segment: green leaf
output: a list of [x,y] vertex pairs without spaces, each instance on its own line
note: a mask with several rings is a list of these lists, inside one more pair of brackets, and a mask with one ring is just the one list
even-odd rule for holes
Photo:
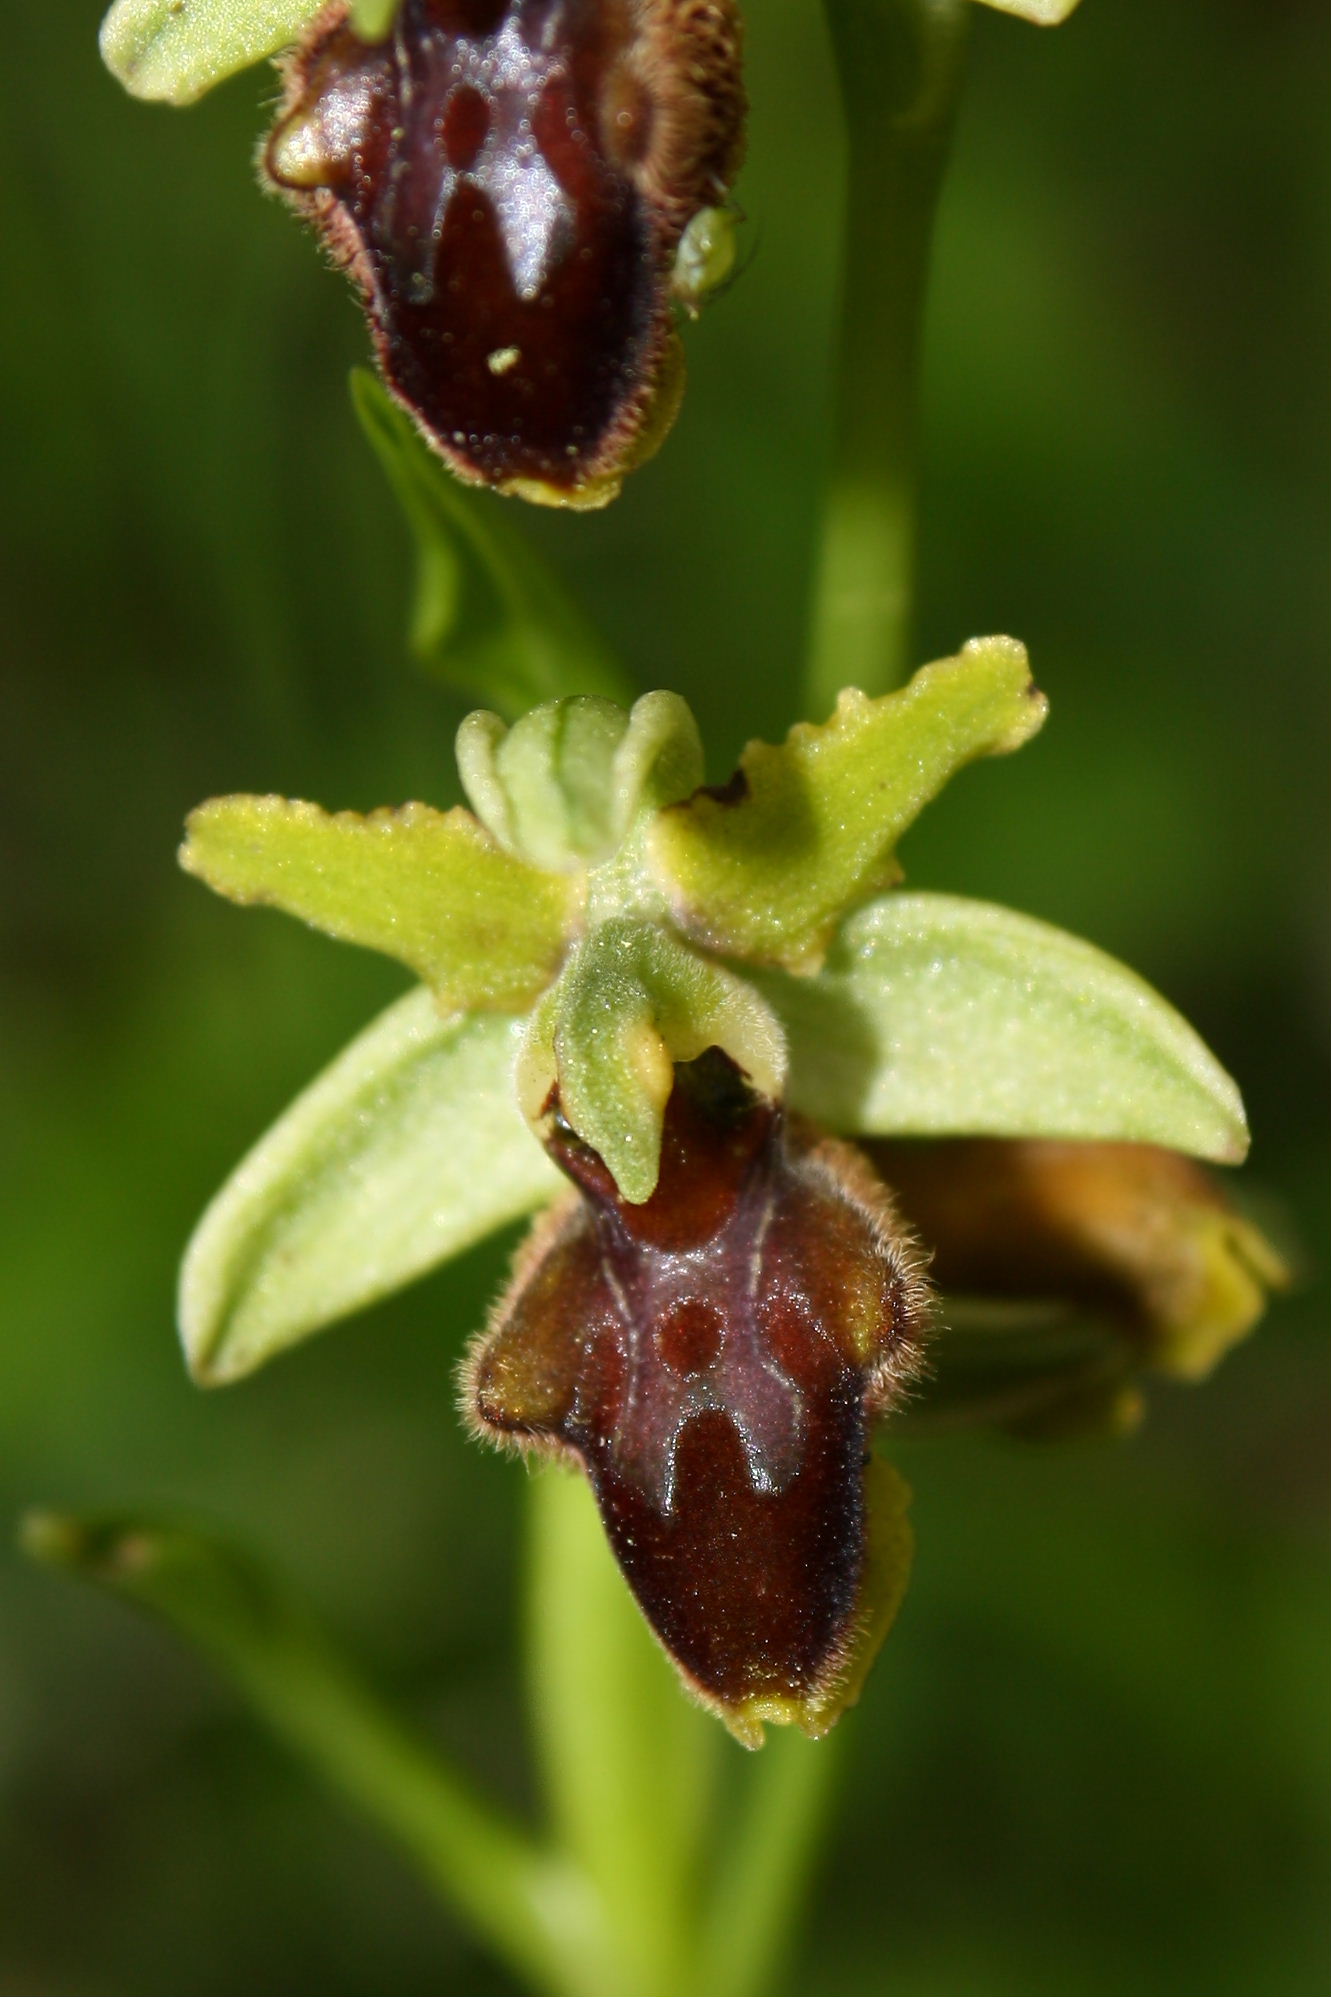
[[128,91],[137,98],[187,105],[229,76],[294,43],[321,8],[309,0],[116,0],[101,24],[100,47],[105,64]]
[[1239,1162],[1248,1148],[1246,1122],[1237,1088],[1184,1019],[1143,980],[1092,946],[1042,922],[987,904],[944,895],[895,893],[859,912],[845,924],[821,974],[806,980],[767,974],[757,980],[786,1026],[791,1056],[790,1096],[795,1107],[839,1130],[860,1134],[1033,1136],[1130,1140],[1151,1143],[1221,1162]]
[[209,801],[191,814],[180,858],[184,868],[235,902],[275,906],[335,937],[381,951],[413,969],[446,1008],[522,1009],[549,983],[557,969],[578,901],[577,883],[538,870],[500,849],[469,813],[459,807],[443,813],[418,803],[371,813],[331,815],[307,802],[243,795]]
[[73,1573],[166,1623],[222,1671],[281,1743],[405,1850],[428,1883],[510,1967],[524,1986],[552,1997],[615,1997],[625,1986],[611,1958],[604,1921],[589,1885],[565,1857],[537,1846],[523,1830],[479,1796],[427,1740],[389,1709],[291,1591],[252,1557],[186,1526],[154,1518],[90,1518],[35,1512],[23,1521],[20,1540],[27,1554],[51,1567]]
[[904,689],[872,700],[852,689],[842,693],[833,718],[824,725],[799,724],[780,747],[754,742],[744,752],[737,778],[719,792],[703,791],[660,817],[651,837],[652,858],[682,926],[700,941],[727,954],[798,970],[815,969],[843,911],[898,879],[894,848],[901,834],[958,769],[976,757],[1013,751],[1040,728],[1047,706],[1030,679],[1025,649],[1010,638],[975,639],[957,656],[920,669]]
[[514,719],[535,703],[569,694],[601,695],[626,705],[632,694],[620,667],[560,580],[506,516],[502,499],[463,487],[428,447],[413,423],[373,375],[358,368],[351,375],[352,402],[360,423],[396,494],[417,544],[417,592],[408,641],[418,663],[449,685]]
[[1079,3],[1079,0],[982,0],[982,3],[1040,26],[1057,26],[1068,18]]
[[252,1150],[205,1213],[185,1255],[180,1292],[181,1334],[191,1371],[204,1384],[220,1384],[239,1379],[306,1335],[396,1289],[552,1196],[564,1182],[523,1123],[514,1099],[512,1069],[522,1023],[496,1016],[444,1019],[427,991],[417,989],[389,1008],[303,1093]]
[[553,1082],[558,1081],[561,1111],[573,1128],[602,1158],[626,1200],[638,1204],[648,1199],[657,1184],[663,1113],[673,1082],[673,1063],[690,1061],[715,1044],[731,1055],[759,1091],[775,1098],[781,1093],[785,1070],[784,1044],[776,1019],[750,984],[707,960],[652,923],[610,918],[591,931],[533,1013],[517,1070],[519,1100],[532,1125],[539,1126]]

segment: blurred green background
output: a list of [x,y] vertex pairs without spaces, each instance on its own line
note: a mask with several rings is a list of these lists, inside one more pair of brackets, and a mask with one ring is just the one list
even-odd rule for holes
[[[276,1559],[439,1738],[519,1801],[528,1790],[515,1646],[523,1475],[464,1439],[453,1413],[453,1363],[505,1266],[502,1241],[223,1395],[187,1386],[171,1329],[174,1263],[193,1218],[233,1161],[293,1092],[401,983],[386,964],[212,900],[171,863],[183,812],[210,792],[277,789],[341,807],[453,795],[450,741],[461,707],[405,663],[406,539],[346,403],[345,374],[366,347],[352,299],[249,169],[272,75],[251,72],[187,115],[130,104],[98,67],[96,0],[52,0],[11,10],[0,119],[6,332],[0,815],[5,1196],[0,1204],[0,1992],[5,1997],[481,1997],[510,1987],[374,1838],[308,1786],[195,1661],[117,1606],[21,1564],[6,1542],[24,1504],[179,1507],[224,1524]],[[855,1718],[849,1784],[797,1988],[813,1997],[1095,1997],[1102,1992],[1294,1995],[1322,1988],[1329,1624],[1324,1573],[1326,921],[1326,20],[1318,0],[1089,0],[1052,36],[977,9],[973,72],[944,213],[931,319],[920,658],[992,629],[1027,640],[1053,717],[1034,747],[965,776],[908,842],[912,881],[997,898],[1080,931],[1137,965],[1193,1018],[1246,1088],[1255,1136],[1251,1189],[1290,1214],[1304,1241],[1304,1286],[1203,1391],[1161,1391],[1132,1445],[1029,1451],[985,1440],[908,1449],[920,1554],[907,1609]],[[606,515],[529,521],[640,675],[694,699],[720,779],[743,738],[791,720],[825,423],[839,151],[827,56],[812,0],[752,0],[748,269],[690,340],[692,388],[675,436]]]

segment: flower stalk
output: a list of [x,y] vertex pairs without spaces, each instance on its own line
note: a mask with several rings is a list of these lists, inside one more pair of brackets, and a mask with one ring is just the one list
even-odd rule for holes
[[568,1851],[539,1843],[482,1797],[370,1688],[297,1599],[252,1559],[200,1533],[161,1521],[125,1518],[85,1519],[35,1512],[23,1523],[23,1548],[45,1564],[74,1573],[164,1621],[207,1657],[284,1747],[406,1852],[429,1885],[531,1989],[547,1997],[630,1997],[612,1954],[598,1897]]
[[902,684],[909,671],[915,590],[920,358],[933,226],[962,82],[971,0],[827,0],[826,12],[846,122],[848,154],[831,466],[821,528],[805,700],[807,714],[822,716],[848,684],[873,696]]

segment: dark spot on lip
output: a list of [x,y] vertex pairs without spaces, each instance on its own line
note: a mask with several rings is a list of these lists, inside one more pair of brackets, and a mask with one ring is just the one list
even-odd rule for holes
[[446,103],[443,122],[443,144],[448,163],[455,171],[464,172],[474,167],[483,148],[490,129],[491,109],[487,97],[474,87],[464,83],[452,92]]

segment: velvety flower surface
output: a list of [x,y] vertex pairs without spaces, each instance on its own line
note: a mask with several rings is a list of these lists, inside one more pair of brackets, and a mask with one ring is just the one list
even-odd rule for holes
[[552,1207],[523,1248],[510,1290],[468,1363],[463,1407],[484,1434],[570,1453],[590,1477],[612,1549],[641,1606],[691,1686],[749,1744],[760,1740],[763,1720],[795,1720],[815,1734],[835,1719],[881,1638],[898,1592],[894,1562],[887,1602],[875,1593],[870,1487],[865,1473],[874,1423],[898,1403],[919,1367],[929,1307],[918,1255],[881,1184],[852,1149],[790,1124],[780,1107],[748,1090],[733,1063],[714,1050],[678,1067],[665,1115],[659,1183],[642,1205],[626,1202],[598,1156],[558,1117],[547,1143],[580,1192]]

